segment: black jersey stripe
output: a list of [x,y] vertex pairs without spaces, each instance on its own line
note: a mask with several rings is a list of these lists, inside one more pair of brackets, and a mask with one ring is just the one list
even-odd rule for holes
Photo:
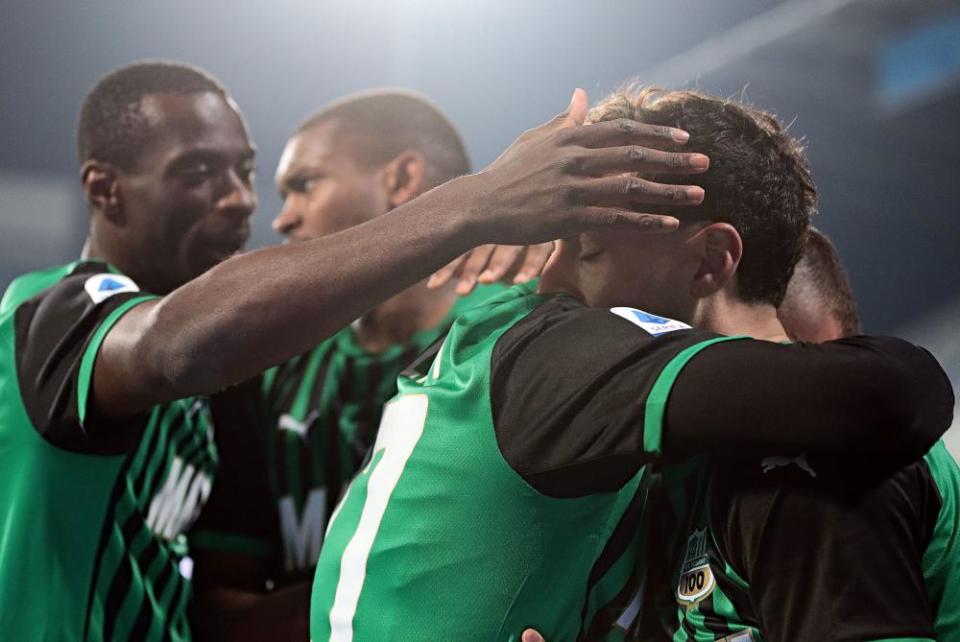
[[129,640],[146,640],[152,620],[152,606],[149,600],[143,599],[141,603],[129,633]]
[[395,391],[396,387],[395,380],[390,380],[384,373],[388,371],[395,372],[403,363],[402,354],[398,354],[394,359],[388,362],[381,361],[373,362],[366,368],[365,393],[359,400],[361,420],[358,424],[357,434],[353,436],[353,449],[356,458],[360,455],[356,451],[365,451],[372,443],[373,437],[378,427],[382,411],[382,406],[378,401],[388,395],[387,391]]
[[89,639],[89,630],[95,596],[97,591],[103,559],[115,526],[115,513],[118,503],[124,492],[126,484],[126,478],[132,457],[132,453],[126,459],[117,474],[110,497],[108,505],[109,507],[105,514],[93,566],[85,611],[83,640]]
[[[105,640],[114,640],[114,632],[119,614],[122,606],[133,586],[133,560],[125,555],[120,558],[118,567],[112,570],[112,576],[104,605],[104,621],[103,636]],[[119,535],[125,543],[132,540],[138,530],[140,523],[139,519],[135,514],[126,519],[119,530]]]
[[[171,424],[175,419],[180,421],[172,430],[167,426],[164,432],[163,449],[152,458],[151,466],[152,470],[147,479],[144,498],[153,497],[162,485],[166,483],[171,470],[170,466],[173,458],[179,456],[174,453],[181,453],[185,443],[191,439],[196,431],[194,426],[186,422],[185,410],[181,407],[169,413]],[[185,464],[191,460],[180,457]]]
[[148,445],[149,456],[141,464],[134,482],[134,488],[139,488],[138,504],[146,507],[148,499],[152,497],[155,491],[155,484],[158,473],[166,468],[165,464],[169,453],[168,444],[171,437],[171,432],[170,428],[175,418],[176,412],[168,408],[159,419],[160,425],[154,433],[154,438]]
[[289,408],[298,392],[298,384],[302,379],[304,372],[310,360],[305,355],[301,355],[287,365],[279,367],[277,374],[269,391],[267,398],[274,401],[273,407]]
[[176,569],[171,571],[171,581],[175,582],[172,593],[162,603],[165,616],[165,625],[164,629],[168,631],[172,630],[174,626],[174,616],[183,613],[185,602],[189,595],[188,589],[189,585],[188,581],[180,575]]
[[[648,473],[644,471],[639,473],[645,477],[640,481],[634,495],[606,543],[589,574],[581,618],[584,627],[587,627],[589,595],[597,583],[611,570],[614,565],[636,541],[641,514],[647,495]],[[599,610],[587,629],[581,632],[581,639],[594,639],[600,636],[602,632],[609,630],[616,620],[620,610],[625,607],[637,588],[638,569],[635,564],[629,580],[613,599]]]
[[154,452],[153,447],[162,417],[162,412],[155,410],[150,412],[147,422],[141,437],[140,446],[133,450],[129,472],[130,476],[134,478],[136,484],[142,481],[140,473],[146,461]]
[[[273,451],[274,471],[277,497],[291,497],[297,510],[302,510],[305,496],[302,470],[306,469],[308,476],[311,465],[304,467],[301,458],[304,438],[308,438],[310,427],[304,437],[279,429],[275,425],[268,427],[273,430],[268,440]],[[279,399],[279,405],[274,406],[277,412],[274,421],[278,421],[284,412],[301,405],[305,408],[303,419],[307,419],[314,406],[313,399],[316,393],[317,382],[316,378],[307,376],[310,371],[325,372],[331,357],[331,351],[325,348],[319,355],[319,364],[317,351],[299,357],[293,368],[281,367],[281,374],[277,376],[287,382]]]
[[[309,389],[302,391],[306,396],[306,406],[308,415],[320,407],[319,401],[326,383],[326,379],[335,351],[327,349],[323,352],[317,365]],[[313,456],[313,448],[301,447],[299,454],[300,486],[300,495],[305,501],[311,491],[319,482],[322,478],[322,470],[317,470],[315,464]],[[306,439],[311,440],[316,439],[315,430],[322,430],[327,418],[323,416],[315,416],[306,428],[307,432]]]
[[[181,577],[173,564],[164,563],[159,572],[154,583],[155,591],[155,597],[163,613],[171,614],[170,604],[171,605],[170,595],[173,591],[170,583]],[[165,619],[164,630],[168,630],[170,620],[168,615]]]

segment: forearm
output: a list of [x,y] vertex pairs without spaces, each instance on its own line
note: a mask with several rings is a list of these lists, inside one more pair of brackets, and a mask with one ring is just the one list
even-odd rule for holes
[[304,641],[309,639],[310,584],[306,582],[268,593],[252,593],[229,588],[211,588],[198,592],[191,607],[190,620],[193,637],[199,642],[217,642],[221,640],[244,640],[250,642],[267,641],[271,642]]
[[302,243],[268,248],[230,259],[141,311],[133,310],[109,336],[102,351],[123,372],[149,367],[153,373],[138,386],[124,382],[125,391],[108,384],[97,388],[108,396],[116,389],[115,398],[106,400],[112,415],[136,411],[155,403],[185,396],[215,392],[307,350],[383,300],[418,281],[469,248],[471,231],[456,208],[465,204],[456,198],[461,186],[451,184],[443,190],[436,190],[367,224],[327,237]]
[[953,396],[950,384],[936,360],[926,351],[896,339],[859,337],[827,344],[786,346],[750,341],[732,341],[711,346],[691,360],[678,377],[666,409],[665,451],[672,455],[706,451],[743,455],[763,455],[799,452],[834,454],[854,451],[892,456],[906,462],[922,454],[951,425]]

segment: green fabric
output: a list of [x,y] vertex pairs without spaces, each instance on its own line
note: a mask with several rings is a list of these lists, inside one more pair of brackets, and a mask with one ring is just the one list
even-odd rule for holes
[[[502,285],[479,286],[470,296],[458,297],[442,321],[434,327],[416,332],[405,344],[396,344],[379,353],[371,353],[358,341],[355,328],[348,326],[312,350],[267,372],[262,383],[264,415],[261,419],[262,439],[267,457],[269,485],[277,506],[283,566],[271,573],[278,582],[287,583],[312,577],[327,521],[326,509],[329,503],[327,484],[330,466],[336,466],[338,481],[344,485],[352,478],[376,435],[383,405],[396,394],[396,380],[401,371],[444,333],[461,313],[490,299],[506,290]],[[300,432],[285,427],[300,426]]]
[[[66,451],[45,440],[32,424],[24,404],[16,363],[16,312],[23,303],[69,276],[82,262],[21,276],[9,287],[0,306],[0,608],[0,637],[5,640],[89,641],[119,639],[188,641],[190,637],[186,616],[189,582],[179,574],[178,565],[185,552],[182,532],[208,493],[217,458],[209,433],[205,404],[190,398],[155,407],[139,419],[144,431],[139,445],[128,454],[105,456]],[[82,400],[88,396],[94,356],[107,327],[144,297],[138,297],[107,316],[87,348],[76,386]]]
[[943,640],[960,639],[960,539],[960,469],[941,439],[924,457],[941,497],[941,506],[932,537],[922,557],[922,569],[931,604],[935,613],[935,626],[938,639]]
[[157,298],[151,294],[140,297],[130,299],[114,310],[100,325],[94,334],[85,350],[81,363],[78,381],[78,412],[81,422],[85,421],[86,415],[89,390],[92,382],[93,367],[100,347],[108,332],[121,317],[133,307],[143,302]]
[[272,554],[273,548],[269,542],[232,533],[213,531],[205,531],[190,535],[190,545],[195,548],[199,548],[225,551],[258,557],[266,557]]
[[[355,479],[332,522],[318,562],[311,602],[311,636],[313,640],[517,640],[528,625],[537,628],[552,642],[578,639],[590,572],[641,483],[643,469],[618,492],[571,499],[546,497],[535,490],[503,459],[494,434],[488,378],[492,350],[501,335],[546,300],[521,285],[482,308],[464,314],[451,328],[428,376],[416,381],[401,377],[398,397],[388,405],[370,464]],[[355,617],[351,617],[350,594],[357,595]],[[331,612],[339,627],[331,629]],[[416,559],[430,560],[418,566]]]

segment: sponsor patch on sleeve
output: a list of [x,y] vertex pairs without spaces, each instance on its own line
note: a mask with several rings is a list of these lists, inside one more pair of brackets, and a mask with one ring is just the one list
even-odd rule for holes
[[92,276],[87,279],[84,286],[87,293],[95,304],[97,304],[112,296],[123,293],[138,292],[140,289],[132,279],[123,275],[105,273]]
[[612,313],[623,318],[644,330],[650,334],[655,336],[679,330],[690,329],[690,326],[683,322],[647,313],[638,309],[626,307],[616,307],[611,309]]

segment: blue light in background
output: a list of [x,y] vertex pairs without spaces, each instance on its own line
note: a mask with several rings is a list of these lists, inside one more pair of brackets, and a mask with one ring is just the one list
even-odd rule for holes
[[960,79],[960,9],[944,14],[936,23],[929,23],[905,33],[886,44],[879,53],[877,64],[877,97],[883,107],[890,109],[898,109],[920,101],[934,94]]

